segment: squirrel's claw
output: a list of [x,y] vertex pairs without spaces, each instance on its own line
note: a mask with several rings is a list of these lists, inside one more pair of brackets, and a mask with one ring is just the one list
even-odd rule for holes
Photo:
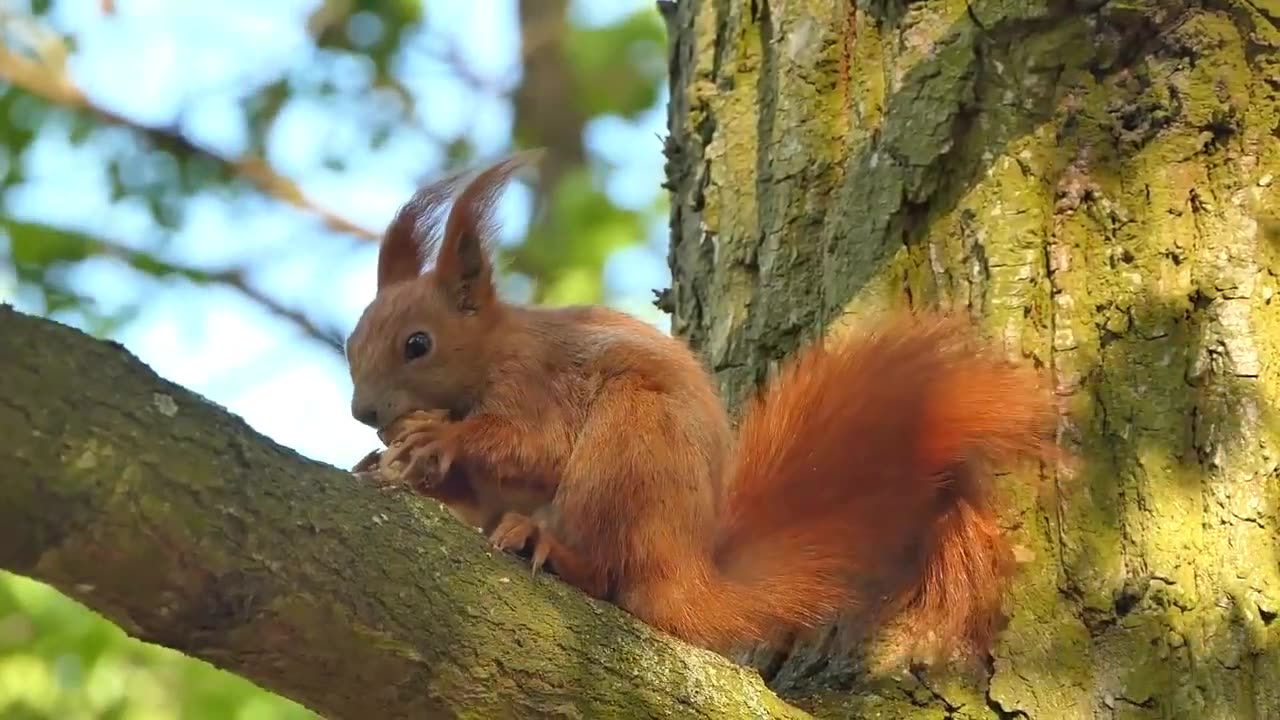
[[397,440],[402,439],[408,435],[427,431],[449,423],[448,414],[444,411],[413,411],[397,419],[387,426],[378,431],[378,437],[386,445],[390,445]]
[[512,512],[508,512],[503,514],[499,523],[490,534],[489,538],[492,545],[498,550],[518,552],[526,546],[529,539],[537,534],[539,529],[535,522],[527,516]]
[[395,472],[404,482],[427,489],[431,488],[443,481],[453,463],[454,455],[448,443],[438,439],[430,439],[423,433],[405,439],[395,446],[387,454],[383,467],[392,467],[404,455],[409,456]]
[[507,512],[490,535],[490,541],[497,550],[518,552],[524,549],[532,539],[534,545],[531,562],[531,574],[536,576],[545,564],[552,550],[552,543],[550,537],[540,522],[527,516],[512,512]]
[[357,475],[364,475],[377,468],[381,459],[382,451],[378,449],[374,449],[367,454],[351,468],[350,472]]
[[550,555],[551,545],[545,533],[539,532],[535,541],[535,545],[531,562],[531,575],[536,576]]
[[397,436],[379,462],[382,471],[391,471],[405,482],[420,489],[430,489],[444,480],[456,457],[456,436],[453,425],[441,419],[437,414],[419,413],[407,417],[396,424]]
[[396,492],[404,490],[409,484],[401,474],[393,471],[382,469],[375,469],[371,471],[355,473],[357,477],[371,482],[375,487],[384,492]]
[[405,475],[416,480],[420,479],[429,486],[437,484],[446,476],[453,463],[453,453],[441,441],[435,441],[409,451],[409,460],[405,470]]
[[392,470],[384,461],[384,453],[380,450],[373,450],[353,466],[350,471],[353,476],[360,480],[372,483],[381,490],[385,492],[400,490],[404,488],[405,484],[400,474]]

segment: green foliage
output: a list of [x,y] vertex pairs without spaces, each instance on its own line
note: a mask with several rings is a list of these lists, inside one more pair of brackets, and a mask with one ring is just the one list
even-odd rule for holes
[[[664,29],[660,16],[651,10],[637,11],[623,21],[614,25],[575,32],[567,37],[565,54],[574,77],[577,94],[583,108],[589,115],[614,114],[631,117],[653,106],[657,100],[666,66],[661,60],[665,51]],[[630,62],[618,62],[620,57]]]
[[240,678],[172,651],[133,640],[117,627],[49,587],[24,578],[0,572],[0,716],[8,720],[224,720],[308,720],[316,716],[296,704],[265,691]]
[[612,205],[602,191],[595,187],[587,169],[579,168],[563,176],[550,198],[546,221],[531,228],[527,241],[509,253],[507,268],[540,279],[533,301],[551,305],[568,305],[597,299],[603,295],[600,269],[612,253],[635,242],[643,234],[642,219],[637,213]]
[[318,47],[348,51],[357,50],[371,61],[376,69],[375,84],[381,86],[391,85],[395,83],[391,73],[391,64],[401,44],[400,30],[421,22],[424,10],[419,0],[323,0],[308,19],[308,24]]

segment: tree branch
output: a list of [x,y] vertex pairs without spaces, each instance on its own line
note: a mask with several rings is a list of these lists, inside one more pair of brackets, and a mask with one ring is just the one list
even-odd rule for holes
[[484,540],[430,501],[379,492],[346,473],[305,459],[252,432],[241,419],[160,378],[115,344],[95,341],[77,330],[0,308],[0,567],[45,581],[107,616],[135,636],[211,662],[298,701],[335,720],[373,713],[376,717],[624,717],[805,718],[770,693],[754,673],[656,632],[611,606],[592,601],[551,577],[530,578],[526,564],[490,553]]
[[295,182],[277,172],[262,158],[248,153],[232,160],[195,143],[176,129],[148,126],[95,104],[77,87],[67,75],[56,68],[28,58],[0,43],[0,79],[49,103],[89,113],[105,123],[124,127],[143,134],[160,147],[208,158],[229,174],[243,178],[271,197],[317,216],[331,230],[369,240],[379,239],[379,234],[325,208],[307,196]]

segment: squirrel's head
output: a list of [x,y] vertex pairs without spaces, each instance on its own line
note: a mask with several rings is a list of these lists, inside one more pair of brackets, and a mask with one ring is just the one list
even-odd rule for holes
[[398,211],[385,232],[379,251],[376,296],[362,315],[347,342],[347,357],[354,386],[351,414],[359,421],[379,430],[406,413],[417,410],[446,410],[456,415],[466,414],[487,381],[488,361],[500,336],[506,314],[496,292],[489,246],[493,236],[493,210],[508,177],[531,160],[533,153],[522,153],[488,167],[464,185],[456,175],[421,189]]

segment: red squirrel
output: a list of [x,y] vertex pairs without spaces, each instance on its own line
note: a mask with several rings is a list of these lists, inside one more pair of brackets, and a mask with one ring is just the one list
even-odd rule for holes
[[348,339],[354,418],[376,428],[390,448],[377,462],[384,482],[403,483],[443,502],[506,551],[531,550],[533,571],[546,564],[564,581],[690,643],[723,652],[816,628],[852,610],[873,624],[892,616],[907,619],[906,636],[938,655],[985,647],[992,637],[1009,573],[1009,551],[992,507],[991,464],[1023,457],[1047,457],[1053,441],[1054,404],[1038,374],[987,352],[960,320],[910,314],[803,349],[745,409],[736,436],[708,371],[685,343],[621,312],[599,307],[543,308],[512,305],[498,299],[490,253],[494,205],[510,175],[532,158],[527,154],[509,157],[463,182],[456,176],[421,189],[393,218],[379,248],[376,295]]

